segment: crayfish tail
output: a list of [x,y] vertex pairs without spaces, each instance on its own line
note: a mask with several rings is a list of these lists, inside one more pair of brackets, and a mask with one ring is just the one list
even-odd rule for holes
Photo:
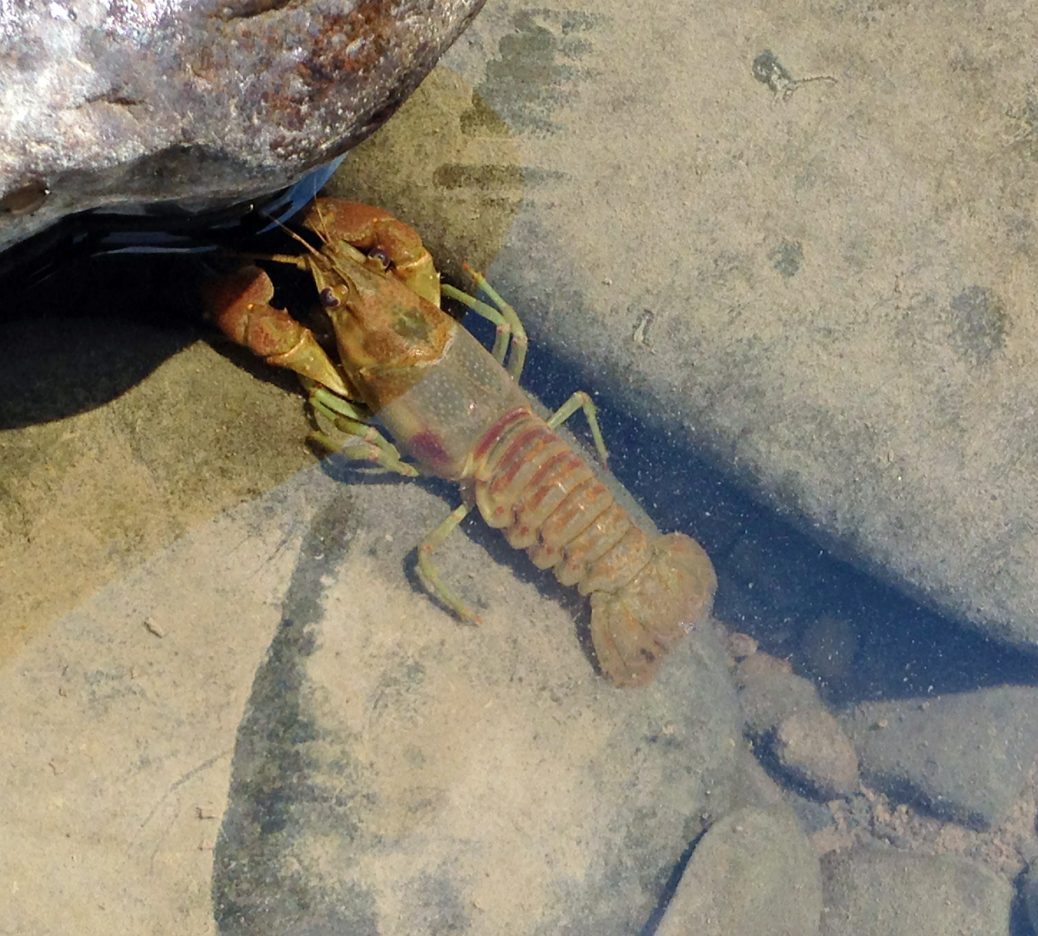
[[647,564],[626,584],[615,592],[597,591],[591,594],[591,639],[602,673],[618,686],[638,686],[650,681],[670,648],[710,613],[716,588],[716,577],[710,558],[696,541],[679,532],[658,538],[652,545],[652,552]]

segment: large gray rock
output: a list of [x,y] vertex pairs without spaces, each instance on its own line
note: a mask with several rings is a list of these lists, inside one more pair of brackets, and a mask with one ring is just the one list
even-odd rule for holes
[[683,850],[713,817],[727,811],[737,772],[738,708],[717,637],[707,625],[678,647],[654,683],[643,690],[617,690],[594,673],[577,640],[572,608],[543,577],[528,582],[523,556],[499,551],[498,535],[472,527],[503,563],[462,534],[442,549],[443,574],[484,610],[481,628],[461,625],[407,582],[405,556],[447,507],[416,484],[354,485],[326,503],[300,556],[283,609],[284,621],[256,680],[236,748],[230,799],[215,864],[216,919],[224,934],[343,933],[629,934],[647,921]]
[[[0,765],[5,807],[0,817],[0,873],[8,888],[1,931],[13,934],[104,936],[113,932],[215,934],[211,898],[212,852],[226,802],[234,741],[256,669],[277,629],[285,588],[314,507],[313,486],[304,474],[294,483],[199,526],[177,542],[101,587],[66,615],[55,615],[43,626],[6,586],[24,584],[16,561],[3,564],[12,573],[0,595],[5,625],[0,650],[6,668],[0,684],[4,753]],[[115,486],[80,489],[88,504],[68,507],[64,519],[41,517],[35,532],[65,554],[101,551],[101,540],[82,535],[83,521]],[[67,452],[51,466],[71,483],[81,482],[95,445],[117,460],[121,449],[111,432],[98,432],[91,446],[81,444],[87,426],[68,420],[84,451],[79,470],[69,470]],[[131,526],[136,510],[162,510],[148,495],[123,487],[123,522]],[[52,568],[51,578],[63,592],[65,569]],[[110,461],[107,466],[125,483],[126,474]],[[163,484],[151,475],[152,488]]]
[[178,200],[196,207],[248,199],[283,186],[349,148],[383,122],[419,82],[480,6],[483,0],[305,0],[288,4],[263,0],[169,0],[114,4],[97,0],[60,0],[51,3],[5,4],[0,9],[0,223],[0,249],[71,212],[95,207]]
[[[462,87],[455,97],[428,100],[343,173],[343,189],[401,210],[452,257],[492,256],[491,277],[526,315],[535,341],[549,344],[586,384],[710,454],[768,500],[797,515],[804,526],[885,577],[1002,640],[1032,649],[1038,646],[1038,470],[1033,374],[1038,366],[1038,326],[1030,312],[1037,291],[1033,210],[1038,188],[1034,81],[1019,65],[1038,43],[1038,18],[1020,17],[1017,3],[967,3],[937,13],[929,6],[728,4],[723,16],[694,14],[684,2],[665,0],[647,17],[639,5],[617,4],[574,13],[571,4],[524,5],[492,2],[445,61]],[[500,217],[512,221],[497,251]]]
[[926,700],[912,699],[862,703],[842,720],[858,751],[863,773],[870,784],[885,791],[894,799],[916,803],[944,818],[984,829],[1000,824],[1018,800],[1038,757],[1038,691],[1031,687],[998,687],[969,693],[951,694]]
[[695,849],[656,933],[662,936],[816,936],[823,902],[818,858],[788,807],[773,807],[768,810],[748,808],[737,810],[710,828]]
[[887,848],[865,847],[824,856],[822,867],[825,902],[821,930],[822,936],[1009,936],[1012,893],[1009,883],[982,865],[963,858],[906,853]]
[[[164,506],[192,531],[128,572],[125,562],[69,613],[46,618],[7,590],[0,595],[9,627],[0,644],[4,755],[0,762],[6,807],[0,819],[0,872],[10,888],[3,918],[10,933],[111,933],[113,917],[129,932],[234,933],[238,914],[254,924],[246,933],[360,933],[377,916],[381,934],[450,931],[509,933],[536,922],[584,912],[590,933],[628,933],[649,914],[678,857],[705,825],[728,810],[739,767],[737,704],[716,636],[708,626],[677,649],[653,688],[617,691],[595,674],[576,637],[580,607],[477,523],[442,547],[443,572],[486,610],[483,628],[467,627],[438,609],[408,574],[407,554],[447,508],[443,492],[414,483],[345,483],[313,465],[277,488],[213,519],[188,516],[170,496]],[[122,497],[122,522],[132,528],[138,511],[163,513],[162,495],[185,477],[163,475],[138,428],[179,440],[171,457],[210,443],[208,419],[196,426],[200,386],[213,390],[216,375],[267,419],[267,389],[200,346],[175,358],[168,376],[154,375],[111,407],[55,422],[45,444],[51,472],[79,493],[52,512],[0,530],[25,550],[51,547],[50,580],[80,574],[68,554],[114,548],[119,531],[106,498]],[[207,451],[196,464],[199,489],[221,484],[213,461],[259,480],[249,462],[271,457],[258,447],[225,462]],[[44,591],[45,577],[29,578],[11,546],[5,567],[16,587]],[[236,400],[217,403],[214,423],[244,418]],[[13,498],[4,498],[2,520],[18,519]],[[156,537],[138,538],[141,558]],[[269,436],[290,427],[264,421]]]
[[[399,818],[412,805],[445,850],[466,827],[435,835],[452,810],[481,833],[466,844],[530,874],[532,897],[548,879],[560,886],[546,908],[596,900],[595,886],[616,894],[599,902],[607,924],[648,913],[689,839],[729,810],[739,731],[735,694],[714,635],[706,628],[666,663],[664,680],[646,692],[613,691],[594,673],[578,639],[582,603],[477,522],[455,535],[441,549],[444,573],[468,598],[487,607],[483,629],[470,628],[438,610],[409,573],[413,545],[457,502],[456,490],[319,467],[301,442],[307,430],[302,398],[230,361],[188,329],[151,328],[119,318],[58,317],[95,291],[78,280],[47,315],[0,321],[5,346],[18,350],[0,373],[0,622],[3,814],[0,818],[0,874],[8,889],[2,931],[37,934],[108,934],[115,918],[127,932],[213,934],[213,855],[235,763],[234,815],[263,816],[266,851],[239,848],[239,869],[219,866],[219,893],[261,893],[286,920],[311,893],[314,908],[343,916],[350,901],[320,902],[324,886],[346,892],[355,866],[322,867],[296,884],[290,845],[312,857],[330,841],[358,852],[354,824],[364,803],[347,798],[357,783],[377,776],[383,816]],[[148,309],[163,322],[185,298],[171,279],[142,279],[140,272],[99,293],[108,308],[136,308],[142,291],[162,298]],[[455,919],[447,868],[416,889],[415,913]],[[431,851],[403,842],[395,865],[419,876]],[[359,702],[372,730],[350,737]],[[259,876],[272,865],[283,873],[265,892]],[[316,744],[306,738],[310,714],[324,733]],[[250,697],[252,706],[237,754],[235,737]],[[319,635],[324,645],[307,656],[305,635]],[[385,652],[389,671],[365,668]],[[541,844],[556,861],[545,869]],[[416,744],[392,745],[418,733]]]

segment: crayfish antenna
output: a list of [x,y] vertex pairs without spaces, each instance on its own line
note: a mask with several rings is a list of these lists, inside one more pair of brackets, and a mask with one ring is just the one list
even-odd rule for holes
[[[302,245],[311,255],[319,259],[323,257],[320,250],[312,245],[298,233],[290,228],[279,219],[266,215],[270,221],[280,228],[291,238]],[[328,238],[315,230],[323,243],[329,243]]]
[[321,210],[320,203],[321,199],[315,199],[311,206],[316,214],[320,229],[316,227],[311,228],[314,232],[321,240],[323,244],[329,245],[334,241],[329,231],[323,214]]
[[[280,263],[293,266],[304,272],[311,270],[310,259],[301,255],[261,253],[246,251],[229,251],[227,254],[238,259],[246,259]],[[280,228],[291,238],[303,246],[307,252],[315,261],[325,261],[324,255],[304,238],[286,225],[280,220],[270,215],[264,214],[269,220]]]

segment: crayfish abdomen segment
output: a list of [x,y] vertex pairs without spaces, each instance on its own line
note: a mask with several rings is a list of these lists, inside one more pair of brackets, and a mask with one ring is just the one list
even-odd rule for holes
[[554,430],[530,410],[514,412],[488,447],[475,472],[473,489],[476,505],[488,525],[500,528],[511,545],[525,550],[538,568],[552,568],[562,584],[574,586],[587,595],[596,584],[617,588],[632,578],[648,558],[649,550],[645,535],[633,525],[628,514],[617,505],[611,493],[586,464]]
[[500,528],[512,546],[524,549],[539,568],[551,568],[560,582],[592,597],[591,637],[602,671],[620,686],[648,682],[671,645],[710,612],[716,581],[710,561],[698,543],[681,534],[650,538],[615,501],[611,493],[567,443],[540,418],[528,410],[514,413],[495,430],[497,436],[480,447],[484,452],[473,477],[473,494],[477,507],[488,524]]

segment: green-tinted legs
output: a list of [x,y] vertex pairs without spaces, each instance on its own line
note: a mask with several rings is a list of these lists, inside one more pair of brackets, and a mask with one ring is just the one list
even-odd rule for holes
[[547,420],[547,424],[553,429],[557,428],[578,410],[583,410],[591,432],[597,454],[603,467],[608,467],[608,454],[597,416],[597,408],[588,394],[583,391],[577,391],[553,414]]
[[[438,548],[470,512],[471,505],[463,504],[458,507],[425,538],[418,548],[418,567],[425,584],[438,600],[455,612],[461,619],[479,623],[479,619],[456,593],[445,585],[431,557],[434,550]],[[608,455],[598,421],[596,407],[586,392],[578,391],[571,396],[567,402],[548,418],[547,423],[552,429],[557,428],[578,410],[583,411],[591,429],[597,453],[603,465],[607,465]]]
[[368,422],[366,413],[341,397],[320,387],[310,396],[310,404],[318,417],[328,421],[340,432],[348,437],[344,445],[320,429],[310,433],[310,439],[320,446],[349,460],[369,462],[407,477],[415,477],[420,473],[416,468],[402,461],[399,450]]
[[[310,401],[315,412],[321,419],[331,422],[337,430],[351,438],[344,446],[319,429],[309,436],[317,444],[350,460],[373,462],[386,469],[410,477],[418,476],[419,470],[401,460],[399,451],[376,429],[368,422],[366,413],[346,400],[321,388],[312,393]],[[462,521],[472,508],[464,504],[457,508],[424,539],[418,548],[418,570],[428,589],[445,605],[463,619],[478,623],[479,619],[455,593],[443,583],[439,573],[429,556]]]
[[[419,474],[418,470],[402,461],[399,451],[370,423],[367,412],[339,396],[321,388],[312,393],[310,400],[316,414],[350,439],[344,447],[320,429],[311,434],[311,439],[318,444],[351,460],[370,462],[405,476],[413,477]],[[493,306],[444,283],[442,293],[454,299],[495,325],[497,329],[492,354],[517,382],[524,366],[528,342],[525,330],[516,312],[487,282],[484,276],[465,266],[477,287],[491,300]],[[464,620],[479,623],[479,618],[457,594],[445,584],[432,558],[432,554],[471,511],[471,504],[462,504],[450,513],[418,546],[418,571],[430,592],[443,604]],[[598,456],[603,465],[607,464],[608,455],[598,420],[596,408],[588,394],[579,390],[546,421],[554,430],[579,410],[583,411],[588,422]]]
[[430,532],[418,547],[418,568],[421,576],[427,587],[435,597],[464,620],[479,624],[480,619],[453,590],[444,584],[439,572],[431,558],[432,552],[439,547],[454,529],[461,523],[471,510],[471,505],[461,504],[434,529]]
[[518,383],[525,362],[528,340],[525,329],[517,313],[489,284],[484,277],[466,264],[464,268],[475,284],[478,291],[482,291],[491,301],[490,305],[447,284],[441,286],[442,294],[455,300],[495,325],[497,329],[492,354],[499,363],[505,366],[505,357],[508,352],[507,370]]
[[[505,359],[508,354],[507,370],[518,383],[524,366],[528,342],[526,331],[515,309],[501,297],[482,275],[466,264],[464,268],[475,284],[491,301],[493,306],[447,284],[441,285],[442,294],[456,300],[467,308],[494,324],[497,328],[492,354],[499,363],[505,366]],[[589,425],[597,453],[603,465],[607,465],[608,455],[597,417],[597,410],[589,395],[579,390],[547,420],[551,428],[557,428],[578,409],[583,409]]]

